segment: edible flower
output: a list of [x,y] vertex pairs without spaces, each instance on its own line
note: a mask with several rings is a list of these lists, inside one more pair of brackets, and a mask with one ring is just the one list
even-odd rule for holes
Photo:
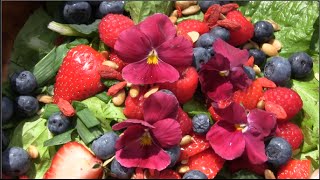
[[170,148],[180,143],[182,136],[180,125],[177,121],[177,113],[179,104],[175,96],[161,92],[157,92],[148,97],[143,104],[144,120],[132,119],[128,119],[122,122],[116,124],[111,128],[114,130],[120,130],[126,128],[126,129],[117,141],[115,146],[116,150],[116,154],[115,158],[119,161],[120,164],[126,167],[135,167],[153,169],[160,171],[166,168],[170,163],[170,157],[164,150],[164,148]]
[[173,82],[178,80],[180,75],[174,66],[187,66],[192,64],[193,52],[192,43],[188,40],[181,36],[177,37],[176,34],[176,28],[166,15],[158,13],[148,17],[140,23],[122,32],[115,44],[114,48],[116,53],[124,62],[129,63],[122,71],[123,78],[127,81],[134,84],[149,84],[169,82]]
[[207,63],[202,66],[199,72],[199,79],[203,93],[207,95],[210,100],[217,103],[229,100],[232,96],[232,93],[240,89],[244,89],[250,85],[251,81],[246,74],[243,69],[243,65],[248,59],[249,55],[247,50],[241,50],[230,45],[221,39],[218,39],[214,42],[213,47],[215,54]]
[[217,121],[211,128],[207,134],[206,138],[209,142],[211,146],[218,155],[227,160],[233,160],[243,155],[249,159],[252,164],[261,164],[266,162],[267,158],[265,152],[265,148],[264,139],[270,135],[275,131],[276,127],[276,117],[271,113],[258,109],[254,109],[246,113],[245,108],[238,103],[232,102],[230,105],[223,109],[214,107],[215,112],[221,117],[221,120]]

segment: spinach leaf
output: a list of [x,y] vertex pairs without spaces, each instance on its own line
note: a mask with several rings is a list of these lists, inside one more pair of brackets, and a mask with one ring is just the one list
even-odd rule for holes
[[98,24],[99,24],[101,20],[99,19],[98,19],[93,22],[93,23],[88,25],[84,24],[79,24],[81,25],[75,24],[64,24],[53,21],[49,23],[48,28],[62,35],[68,36],[87,37],[93,37],[98,35]]

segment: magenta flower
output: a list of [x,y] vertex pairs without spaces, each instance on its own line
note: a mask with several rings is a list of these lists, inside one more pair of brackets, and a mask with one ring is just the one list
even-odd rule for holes
[[159,171],[165,169],[170,163],[170,156],[162,149],[172,147],[180,143],[182,135],[180,124],[176,121],[179,103],[176,98],[163,92],[158,92],[153,94],[147,99],[145,101],[143,105],[144,115],[144,120],[128,119],[122,122],[115,124],[112,128],[116,130],[127,128],[116,143],[116,158],[120,164],[126,167],[138,167],[142,168],[155,169]]
[[158,13],[148,17],[140,23],[122,32],[115,44],[114,48],[118,56],[124,61],[129,64],[122,70],[122,75],[125,80],[134,84],[148,84],[169,82],[173,82],[179,79],[179,72],[173,67],[176,66],[192,65],[193,52],[192,43],[188,40],[182,37],[176,37],[176,28],[166,15]]
[[215,102],[225,101],[231,98],[234,91],[241,89],[244,89],[250,85],[251,81],[247,75],[244,71],[242,66],[248,59],[249,55],[247,50],[241,50],[230,45],[221,39],[218,39],[214,42],[213,47],[215,54],[206,64],[201,67],[199,74],[199,79],[203,93],[207,95],[209,99]]
[[271,113],[258,109],[253,109],[247,115],[244,107],[237,103],[231,103],[230,105],[223,109],[214,108],[215,111],[222,119],[215,123],[211,128],[207,134],[206,138],[209,142],[211,146],[218,155],[227,160],[232,160],[237,158],[243,155],[247,156],[249,160],[252,164],[260,164],[264,163],[267,159],[265,154],[265,150],[264,139],[272,133],[273,133],[276,128],[276,117]]

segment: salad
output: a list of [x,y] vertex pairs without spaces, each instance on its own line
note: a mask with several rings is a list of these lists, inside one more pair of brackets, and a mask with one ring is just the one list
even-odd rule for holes
[[116,1],[46,2],[45,6],[38,9],[30,16],[16,37],[11,55],[8,79],[2,83],[2,127],[1,131],[2,147],[2,178],[30,178],[34,179],[71,178],[98,178],[141,179],[145,178],[166,179],[211,179],[215,178],[234,179],[319,178],[319,2],[315,1],[246,1],[214,1]]

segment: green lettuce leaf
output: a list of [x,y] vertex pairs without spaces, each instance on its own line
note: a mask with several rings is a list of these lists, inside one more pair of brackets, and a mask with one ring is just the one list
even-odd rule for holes
[[30,169],[27,173],[27,176],[32,179],[42,179],[44,174],[50,166],[52,158],[56,151],[53,147],[45,147],[44,142],[52,137],[52,135],[48,129],[46,125],[47,120],[39,117],[40,116],[36,116],[29,119],[24,120],[14,129],[13,136],[8,147],[17,146],[21,147],[26,150],[31,145],[35,146],[39,153],[39,158],[32,160],[33,164]]
[[202,11],[200,11],[197,13],[192,15],[186,16],[181,17],[177,19],[177,23],[179,23],[185,20],[189,19],[193,19],[203,21],[204,15]]
[[87,37],[93,37],[98,35],[98,24],[99,24],[101,20],[99,18],[92,23],[88,25],[84,24],[79,24],[81,25],[75,24],[64,24],[53,21],[49,23],[48,28],[62,35],[67,36]]
[[128,1],[125,5],[125,11],[128,11],[130,14],[132,20],[137,24],[143,20],[147,17],[155,13],[161,13],[165,14],[169,16],[172,11],[174,7],[174,2],[172,1]]
[[193,99],[184,104],[183,105],[183,110],[188,113],[188,115],[192,117],[198,114],[207,114],[211,119],[211,115],[208,111],[206,107],[203,102],[197,99],[193,98]]

